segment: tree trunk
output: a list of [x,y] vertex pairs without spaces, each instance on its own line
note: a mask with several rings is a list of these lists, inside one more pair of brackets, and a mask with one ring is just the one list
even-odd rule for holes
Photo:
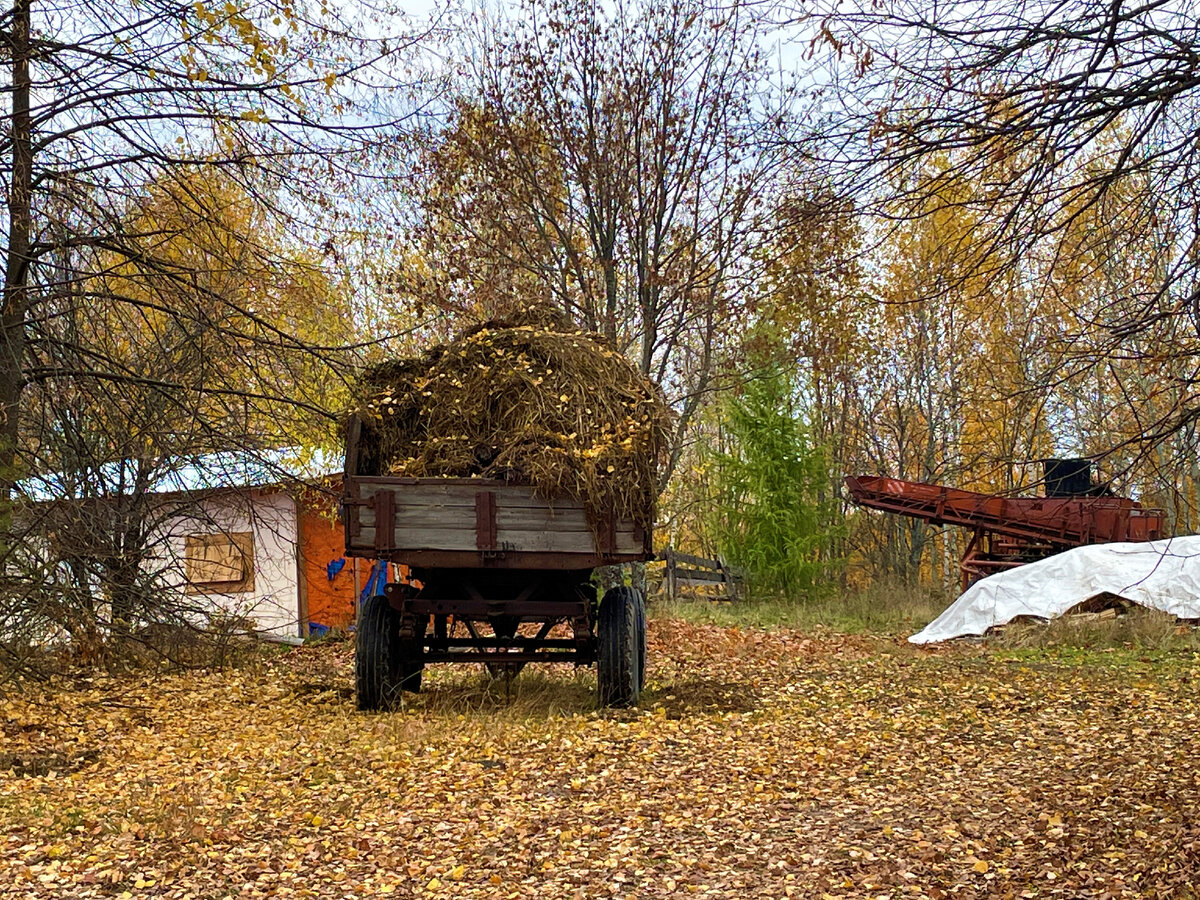
[[17,456],[20,396],[22,388],[23,360],[25,345],[25,323],[30,263],[32,154],[30,103],[30,0],[14,0],[12,29],[9,35],[13,82],[10,126],[12,138],[12,174],[9,189],[9,228],[7,254],[5,259],[3,308],[0,314],[0,475],[0,521],[4,532],[8,531],[7,522],[12,488],[17,478]]

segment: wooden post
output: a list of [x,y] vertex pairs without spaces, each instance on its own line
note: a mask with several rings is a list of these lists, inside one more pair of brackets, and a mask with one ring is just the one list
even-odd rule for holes
[[361,583],[360,564],[359,558],[357,556],[353,558],[353,568],[354,590],[353,594],[354,616],[354,623],[357,627],[360,608],[360,598],[363,587]]
[[305,566],[305,549],[303,537],[304,532],[301,521],[303,508],[301,498],[298,494],[293,499],[295,507],[295,551],[297,582],[297,614],[299,622],[299,637],[309,637],[308,583]]

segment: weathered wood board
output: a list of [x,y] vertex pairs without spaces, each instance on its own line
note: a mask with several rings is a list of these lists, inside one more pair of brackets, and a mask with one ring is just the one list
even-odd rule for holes
[[[458,564],[464,564],[463,553],[489,558],[538,554],[577,556],[581,567],[603,562],[645,558],[648,554],[645,537],[630,519],[618,520],[599,532],[600,543],[579,502],[561,499],[551,502],[537,496],[531,488],[477,479],[434,479],[356,478],[346,484],[347,550],[351,555],[378,555],[403,559],[406,554],[454,553]],[[393,522],[391,534],[377,534],[380,511]],[[391,494],[390,502],[379,494]]]

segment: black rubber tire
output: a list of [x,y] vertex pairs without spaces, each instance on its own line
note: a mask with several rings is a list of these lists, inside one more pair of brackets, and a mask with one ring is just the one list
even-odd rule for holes
[[628,707],[637,705],[640,692],[639,670],[641,659],[638,625],[639,594],[629,587],[614,587],[606,592],[600,604],[597,626],[598,657],[597,661],[599,697],[601,705],[615,707]]
[[392,608],[384,595],[373,595],[365,600],[360,610],[356,630],[355,670],[357,708],[362,711],[372,711],[391,708],[399,698],[400,688],[397,677],[400,663],[400,614]]
[[414,640],[410,642],[399,640],[401,688],[417,694],[421,689],[424,664],[423,649],[428,617],[421,617],[417,622],[414,629]]
[[646,653],[646,606],[643,594],[639,591],[634,591],[637,595],[637,635],[638,657],[638,686],[639,694],[645,687]]

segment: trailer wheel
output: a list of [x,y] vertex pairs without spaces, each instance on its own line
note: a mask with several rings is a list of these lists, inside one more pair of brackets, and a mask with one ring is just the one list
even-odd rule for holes
[[368,711],[392,708],[399,699],[402,690],[419,691],[423,666],[421,647],[424,634],[424,622],[420,623],[420,633],[414,641],[405,641],[400,634],[402,618],[383,595],[373,595],[366,600],[361,608],[357,628],[355,664],[357,709]]
[[645,683],[646,655],[646,606],[644,596],[639,590],[637,594],[637,635],[638,657],[638,686],[639,694],[644,689]]
[[423,649],[428,617],[418,617],[413,629],[414,637],[410,640],[400,639],[398,645],[399,673],[401,689],[416,693],[421,691],[424,662],[424,654]]
[[606,592],[600,605],[597,625],[599,698],[602,705],[618,707],[636,706],[641,688],[641,643],[644,627],[639,630],[639,610],[642,606],[640,595],[633,589],[626,587],[615,587]]
[[391,708],[400,691],[396,676],[398,670],[400,643],[400,614],[391,607],[384,595],[369,596],[361,607],[357,625],[355,664],[357,709],[367,711]]

